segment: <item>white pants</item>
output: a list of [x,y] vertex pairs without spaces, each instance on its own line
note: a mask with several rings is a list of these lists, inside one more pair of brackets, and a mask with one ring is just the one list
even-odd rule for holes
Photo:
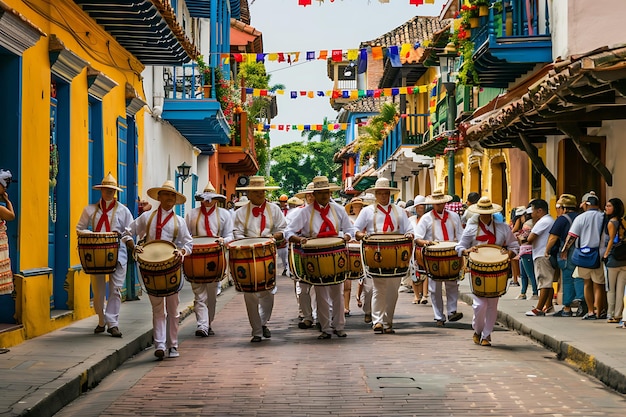
[[497,308],[499,297],[487,298],[473,295],[473,311],[474,313],[472,322],[472,326],[476,334],[480,336],[481,340],[489,338],[492,332],[496,322],[498,312]]
[[98,314],[100,326],[108,325],[109,328],[118,326],[119,314],[121,306],[121,288],[123,287],[126,277],[127,265],[118,262],[115,271],[109,275],[109,284],[107,302],[105,311],[106,279],[106,275],[91,275],[91,283],[94,296],[93,301],[94,310]]
[[307,320],[314,322],[317,315],[316,300],[316,292],[314,287],[310,284],[299,281],[295,282],[296,290],[296,295],[298,303],[299,309],[299,313],[303,320]]
[[329,285],[319,285],[315,288],[317,303],[318,322],[320,323],[322,331],[329,334],[333,334],[333,330],[344,330],[345,325],[343,287],[343,283]]
[[152,305],[153,325],[153,334],[155,349],[162,350],[173,347],[177,348],[178,344],[179,310],[178,312],[179,300],[179,295],[178,293],[165,297],[156,297],[149,294],[149,298]]
[[446,290],[447,310],[448,315],[457,311],[458,293],[458,281],[455,280],[441,281],[430,279],[428,286],[435,320],[446,320],[445,316],[443,313],[443,306],[442,283],[445,283]]
[[274,295],[272,291],[264,290],[266,291],[254,292],[248,292],[244,293],[244,299],[250,324],[252,329],[252,336],[257,336],[262,337],[263,335],[262,327],[265,326],[271,317],[274,303]]
[[360,281],[363,285],[362,291],[360,299],[363,305],[362,308],[365,314],[372,314],[372,307],[373,285],[373,279],[368,277],[363,277]]
[[385,328],[393,328],[393,318],[398,297],[398,291],[402,277],[391,277],[389,278],[373,278],[372,313],[373,326],[381,322]]
[[194,294],[194,308],[197,324],[197,329],[206,331],[210,328],[215,316],[218,285],[218,280],[212,283],[190,283]]
[[283,248],[277,248],[277,254],[281,261],[283,265],[283,269],[289,272],[288,253],[288,246],[287,246]]

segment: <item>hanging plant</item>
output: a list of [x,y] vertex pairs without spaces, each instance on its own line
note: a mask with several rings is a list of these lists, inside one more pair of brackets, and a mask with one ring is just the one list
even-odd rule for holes
[[[363,155],[372,155],[376,154],[383,144],[388,135],[392,132],[399,120],[399,113],[395,105],[390,103],[386,103],[381,106],[379,114],[371,118],[367,124],[363,127],[364,133],[356,138],[355,149]],[[367,158],[361,158],[362,163]]]

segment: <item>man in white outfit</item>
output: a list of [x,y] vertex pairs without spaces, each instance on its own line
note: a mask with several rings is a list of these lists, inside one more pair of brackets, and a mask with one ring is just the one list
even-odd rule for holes
[[[279,207],[266,199],[266,191],[281,188],[276,186],[266,186],[264,176],[251,176],[248,187],[236,187],[236,191],[247,191],[249,202],[236,210],[234,221],[234,235],[235,239],[259,237],[272,237],[277,241],[284,240],[283,231],[286,226],[286,220]],[[257,292],[244,292],[244,299],[250,324],[252,329],[252,343],[262,342],[262,337],[271,339],[271,332],[267,325],[272,313],[274,302],[274,296],[277,290],[276,286],[271,290],[265,290]]]
[[[397,205],[390,203],[391,192],[396,193],[400,192],[398,188],[390,186],[388,178],[379,178],[376,182],[374,187],[365,191],[374,193],[377,202],[362,209],[354,224],[357,240],[361,240],[372,233],[383,234],[399,234],[408,237],[413,241],[413,230],[404,210]],[[394,333],[393,326],[393,318],[398,296],[398,290],[403,276],[385,277],[380,277],[373,275],[372,318],[374,333]],[[413,256],[411,251],[408,256]]]
[[[233,240],[233,217],[228,210],[217,206],[218,200],[225,200],[225,196],[217,194],[214,185],[209,181],[202,193],[197,194],[195,198],[201,200],[201,206],[193,209],[185,217],[185,221],[189,230],[193,237],[216,237],[220,246],[225,250],[224,245]],[[222,278],[221,276],[213,282],[209,283],[191,282],[191,286],[194,293],[194,308],[197,324],[195,335],[199,337],[207,337],[215,334],[211,326],[215,315],[218,290],[218,283]]]
[[[127,248],[132,251],[134,247],[134,242],[131,236],[123,236],[120,240],[117,263],[115,270],[109,277],[108,298],[105,311],[106,276],[102,274],[92,275],[92,287],[94,294],[94,308],[99,318],[98,324],[94,330],[96,334],[104,332],[107,325],[107,332],[114,337],[123,337],[118,325],[121,302],[121,290],[126,278],[128,256]],[[117,182],[110,172],[99,184],[92,187],[101,191],[101,198],[98,203],[89,205],[84,208],[76,228],[78,233],[99,232],[116,232],[122,235],[127,227],[132,223],[133,219],[132,215],[128,208],[115,199],[115,192],[123,190],[117,186]]]
[[[452,200],[452,196],[445,195],[442,190],[437,190],[426,198],[424,204],[433,204],[433,210],[425,214],[415,228],[415,236],[418,246],[428,246],[440,242],[452,241],[458,242],[462,236],[463,230],[460,217],[457,213],[445,209],[445,204]],[[442,281],[429,278],[429,289],[435,320],[438,327],[443,327],[446,320],[443,310]],[[457,321],[463,317],[462,312],[457,312],[458,294],[458,280],[445,280],[446,292],[448,320]]]

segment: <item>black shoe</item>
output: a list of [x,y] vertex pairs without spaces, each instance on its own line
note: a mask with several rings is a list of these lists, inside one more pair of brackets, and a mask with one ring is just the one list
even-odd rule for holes
[[122,336],[122,334],[117,326],[113,326],[115,327],[109,327],[107,331],[113,337],[121,338]]
[[345,331],[341,330],[334,330],[334,334],[338,336],[339,337],[343,338],[347,337],[347,335]]
[[163,359],[165,355],[165,351],[162,349],[157,349],[154,354],[158,361],[164,360]]
[[281,275],[283,276],[287,276],[287,270],[285,269],[283,270]]
[[262,338],[259,336],[255,336],[249,341],[252,343],[258,343],[262,341]]
[[579,307],[576,312],[575,317],[584,317],[588,312],[586,305],[583,305]]
[[448,317],[448,319],[450,322],[454,322],[460,320],[462,317],[463,319],[463,313],[454,311],[456,312],[452,312]]
[[298,327],[301,329],[309,329],[313,327],[313,323],[312,322],[308,320],[305,320],[298,323]]
[[267,326],[262,326],[263,336],[263,337],[267,338],[271,338],[271,332]]
[[96,334],[103,333],[105,330],[105,326],[103,326],[97,325],[95,329],[94,328],[94,333]]
[[209,327],[208,331],[208,335],[210,336],[214,336],[215,334],[215,332]]
[[209,336],[208,332],[202,329],[197,329],[195,332],[195,336],[202,337],[207,337]]
[[436,320],[436,326],[439,327],[444,327],[445,323],[445,321],[443,320]]
[[332,335],[324,332],[321,332],[319,336],[317,338],[318,340],[331,339]]
[[552,315],[554,317],[572,317],[572,311],[564,311],[564,309],[561,310],[557,312]]

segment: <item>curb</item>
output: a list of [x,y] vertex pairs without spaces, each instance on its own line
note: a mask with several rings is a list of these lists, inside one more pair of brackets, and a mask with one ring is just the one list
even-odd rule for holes
[[[80,396],[80,395],[99,384],[104,378],[110,374],[128,359],[147,348],[153,344],[152,336],[153,332],[151,328],[138,337],[132,340],[119,349],[90,366],[79,375],[59,384],[59,380],[40,387],[29,399],[28,403],[33,405],[24,404],[25,408],[19,409],[14,407],[12,415],[21,416],[51,417],[57,412]],[[182,322],[193,313],[193,303],[181,311],[179,321]]]
[[[497,321],[508,329],[516,331],[520,334],[526,336],[539,343],[546,348],[556,353],[558,359],[564,361],[579,370],[599,380],[610,388],[622,394],[626,394],[626,375],[612,368],[606,364],[596,359],[596,357],[585,352],[567,342],[561,341],[551,336],[537,330],[529,327],[519,321],[514,317],[505,312],[498,310],[498,317]],[[459,293],[459,298],[471,306],[473,302],[472,295],[465,293]]]

